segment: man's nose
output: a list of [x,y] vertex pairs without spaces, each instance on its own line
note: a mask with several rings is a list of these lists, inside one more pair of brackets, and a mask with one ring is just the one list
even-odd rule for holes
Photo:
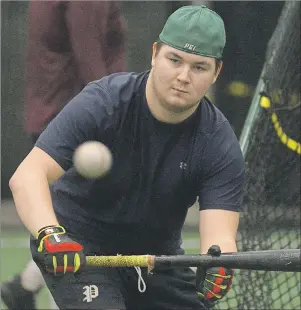
[[189,72],[189,68],[185,66],[179,69],[179,73],[177,77],[177,79],[183,83],[189,83],[190,79]]

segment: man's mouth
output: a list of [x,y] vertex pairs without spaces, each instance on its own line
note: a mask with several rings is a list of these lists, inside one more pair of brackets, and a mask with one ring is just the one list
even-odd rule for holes
[[176,88],[173,87],[172,89],[182,93],[189,93],[187,91]]

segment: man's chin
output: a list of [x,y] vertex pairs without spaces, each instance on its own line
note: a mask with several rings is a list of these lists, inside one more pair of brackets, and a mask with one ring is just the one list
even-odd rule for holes
[[165,103],[165,108],[171,112],[176,113],[182,113],[188,111],[196,105],[188,104],[189,103],[182,101],[184,100],[171,100]]

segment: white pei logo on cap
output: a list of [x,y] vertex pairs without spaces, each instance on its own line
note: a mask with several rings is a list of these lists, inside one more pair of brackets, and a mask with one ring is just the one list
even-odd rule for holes
[[190,49],[188,50],[194,51],[196,48],[196,46],[188,43],[186,43],[184,47],[186,49]]

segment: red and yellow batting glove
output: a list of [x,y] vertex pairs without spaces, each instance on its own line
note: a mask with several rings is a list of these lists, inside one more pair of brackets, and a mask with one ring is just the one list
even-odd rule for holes
[[[221,267],[215,267],[209,268],[205,270],[199,267],[197,270],[196,278],[197,292],[202,302],[208,307],[212,307],[214,303],[224,297],[227,293],[230,290],[234,273],[232,269]],[[214,256],[219,256],[221,253],[219,246],[214,245],[208,250],[208,254]]]
[[85,264],[85,256],[82,245],[72,240],[66,233],[65,229],[61,226],[48,226],[39,230],[37,234],[38,252],[42,254],[43,260],[41,262],[46,271],[52,273],[56,275],[63,275],[67,273],[75,273],[81,269]]

